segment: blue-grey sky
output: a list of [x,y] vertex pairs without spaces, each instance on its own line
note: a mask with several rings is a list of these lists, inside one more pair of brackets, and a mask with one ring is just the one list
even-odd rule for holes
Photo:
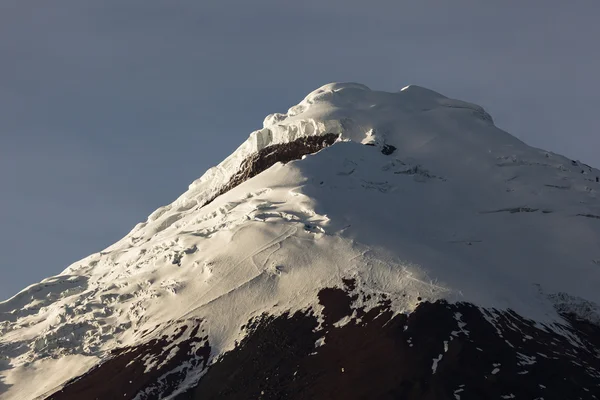
[[422,85],[449,96],[481,104],[494,116],[497,125],[529,143],[600,167],[598,112],[600,108],[599,1],[565,1],[559,0],[449,1],[265,0],[242,1],[74,0],[37,1],[3,0],[0,4],[0,301],[29,284],[61,271],[71,263],[118,240],[156,208],[172,201],[209,167],[226,157],[251,131],[260,128],[266,114],[285,111],[312,90],[330,81],[357,81],[376,89],[395,91],[410,83]]

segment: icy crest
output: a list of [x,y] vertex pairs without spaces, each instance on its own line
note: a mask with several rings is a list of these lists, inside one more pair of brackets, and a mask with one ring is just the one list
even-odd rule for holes
[[[279,113],[270,114],[265,118],[262,129],[252,132],[247,140],[220,164],[208,170],[205,174],[190,185],[189,190],[171,205],[160,209],[151,215],[146,223],[138,225],[134,232],[150,223],[154,228],[147,227],[149,234],[154,234],[177,219],[177,216],[165,217],[164,212],[173,208],[183,211],[202,206],[218,192],[240,168],[243,161],[250,155],[270,145],[290,142],[302,137],[323,135],[327,133],[339,134],[341,140],[348,140],[360,143],[378,145],[391,144],[404,147],[419,146],[429,138],[421,132],[424,121],[436,121],[458,113],[451,114],[450,110],[472,114],[472,120],[493,126],[492,119],[482,107],[466,102],[450,99],[434,91],[414,85],[410,85],[397,92],[374,91],[364,85],[356,83],[329,83],[310,93],[298,104],[290,108],[285,114]],[[512,136],[506,135],[507,142],[516,142]],[[460,145],[461,138],[454,137],[455,145]]]

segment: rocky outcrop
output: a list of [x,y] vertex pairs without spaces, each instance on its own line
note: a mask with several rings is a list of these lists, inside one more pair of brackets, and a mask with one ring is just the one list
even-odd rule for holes
[[176,391],[188,376],[206,368],[211,352],[207,336],[201,326],[201,320],[191,320],[183,322],[174,322],[176,332],[143,342],[145,337],[153,332],[144,332],[140,339],[143,344],[113,350],[107,359],[85,374],[66,383],[62,389],[47,398],[54,400],[89,399],[135,399],[156,399],[165,397]]
[[302,156],[315,153],[322,149],[331,145],[339,138],[338,134],[329,133],[324,135],[303,137],[290,142],[272,145],[266,147],[251,155],[243,161],[237,173],[233,175],[229,182],[219,189],[215,195],[207,201],[204,205],[208,204],[216,198],[234,188],[249,179],[259,174],[278,162],[286,163],[295,160],[301,159]]

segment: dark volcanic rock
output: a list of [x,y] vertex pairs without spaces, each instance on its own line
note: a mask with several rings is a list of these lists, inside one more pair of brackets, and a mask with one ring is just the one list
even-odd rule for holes
[[[598,353],[599,327],[571,317],[563,326],[550,327],[538,326],[510,311],[483,310],[470,304],[421,303],[411,315],[393,315],[386,302],[367,312],[357,309],[352,320],[342,327],[334,327],[334,323],[351,312],[353,297],[339,289],[326,289],[318,296],[325,307],[325,324],[317,331],[317,319],[310,314],[285,315],[277,318],[265,315],[248,326],[249,334],[236,349],[227,354],[211,367],[196,387],[177,399],[462,399],[596,399],[600,394],[600,361]],[[315,342],[324,337],[324,345],[315,348]]]
[[179,387],[190,371],[206,368],[211,350],[206,337],[198,337],[201,321],[187,321],[194,325],[189,328],[187,324],[179,326],[176,332],[170,336],[164,335],[157,339],[151,340],[137,346],[121,348],[114,350],[108,359],[95,367],[85,374],[67,383],[63,389],[48,397],[48,399],[59,400],[92,399],[134,399],[138,394],[140,399],[157,399],[171,394]]
[[278,162],[286,163],[295,160],[301,159],[304,155],[316,153],[318,151],[333,144],[339,138],[338,134],[329,133],[324,135],[302,137],[291,142],[272,145],[268,146],[253,154],[243,161],[238,172],[234,175],[226,185],[219,189],[215,195],[205,203],[205,205],[211,202],[216,198],[269,168]]
[[393,154],[396,149],[396,147],[395,146],[386,144],[386,145],[383,146],[381,150],[382,154],[386,155],[390,155]]

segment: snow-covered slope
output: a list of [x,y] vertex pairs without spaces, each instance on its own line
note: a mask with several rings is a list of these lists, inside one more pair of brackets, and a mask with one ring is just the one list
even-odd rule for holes
[[[75,377],[124,348],[167,337],[170,344],[191,338],[181,326],[196,326],[203,339],[189,344],[190,354],[211,346],[201,360],[208,365],[242,341],[248,320],[264,313],[275,316],[311,308],[323,323],[319,292],[324,288],[344,287],[344,280],[353,280],[353,290],[366,295],[355,300],[354,306],[369,310],[387,298],[394,313],[409,314],[424,301],[468,302],[487,310],[511,310],[546,327],[564,322],[560,313],[571,312],[588,321],[599,322],[600,284],[600,230],[599,171],[577,161],[531,147],[494,126],[492,119],[480,106],[448,98],[419,86],[409,86],[396,93],[373,91],[361,84],[339,83],[322,86],[284,114],[273,114],[230,156],[190,185],[189,190],[168,206],[161,207],[117,243],[68,267],[63,273],[33,285],[0,305],[0,398],[25,399],[48,396]],[[298,160],[274,164],[258,175],[244,173],[252,156],[270,151],[277,158],[278,148],[331,134],[339,136],[334,144]],[[196,383],[205,370],[192,362],[175,366],[184,378],[166,394],[177,394]],[[169,356],[145,356],[144,366],[149,371],[179,356],[173,348]],[[150,386],[124,394],[126,398],[158,397]],[[555,331],[577,344],[577,337],[558,327]],[[485,315],[494,324],[493,311]]]

